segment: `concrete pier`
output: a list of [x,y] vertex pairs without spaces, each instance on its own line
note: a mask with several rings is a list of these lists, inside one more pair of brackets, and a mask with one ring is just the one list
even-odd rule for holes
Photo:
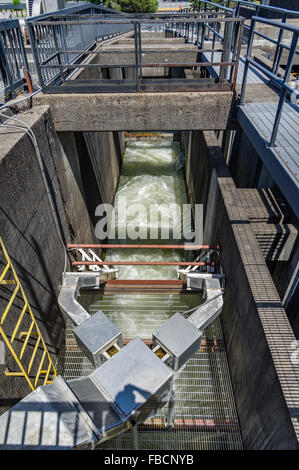
[[34,102],[36,106],[46,105],[50,106],[56,131],[100,131],[120,131],[185,130],[193,129],[214,130],[227,129],[230,121],[234,94],[230,92],[189,92],[173,93],[126,93],[74,94],[39,94],[34,97]]

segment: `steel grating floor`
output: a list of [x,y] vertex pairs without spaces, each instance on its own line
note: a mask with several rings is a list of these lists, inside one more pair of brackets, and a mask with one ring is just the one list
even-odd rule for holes
[[[242,450],[242,442],[230,379],[220,320],[216,319],[205,331],[200,350],[194,355],[177,375],[175,381],[175,426],[170,430],[165,428],[167,405],[159,413],[139,426],[139,449],[155,450]],[[84,294],[78,299],[91,314],[100,309],[122,330],[124,339],[130,339],[137,335],[146,340],[150,340],[152,332],[164,321],[178,311],[184,312],[201,302],[198,295],[190,294],[166,293],[145,294],[133,293],[105,293],[104,295],[96,294]],[[66,329],[65,344],[59,354],[57,366],[58,371],[66,380],[89,374],[94,368],[78,348],[69,322]],[[98,448],[111,449],[132,449],[131,433],[127,432],[104,443]]]

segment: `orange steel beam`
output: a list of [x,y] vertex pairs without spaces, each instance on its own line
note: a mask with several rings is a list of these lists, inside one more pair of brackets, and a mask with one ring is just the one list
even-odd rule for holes
[[187,287],[185,281],[181,280],[151,280],[122,279],[112,280],[108,279],[103,282],[105,290],[105,292],[145,292],[149,292],[154,294],[164,292],[176,292],[180,293],[182,292],[191,293],[191,291],[187,291],[186,288]]
[[111,279],[106,280],[106,285],[112,284],[113,285],[151,285],[149,286],[156,285],[170,285],[181,286],[185,284],[185,280],[147,280],[125,279],[119,279],[115,280]]
[[[173,430],[180,429],[191,429],[194,431],[198,430],[199,432],[204,430],[211,431],[219,432],[223,431],[228,432],[236,432],[238,429],[238,422],[229,420],[207,419],[195,419],[175,418],[173,422],[174,426]],[[154,431],[160,429],[165,431],[165,420],[157,418],[154,418],[149,421],[142,423],[138,426],[138,430],[143,431]]]
[[67,249],[74,248],[101,248],[105,249],[109,248],[121,248],[138,249],[142,248],[151,249],[171,249],[194,250],[209,250],[207,249],[219,250],[221,249],[220,245],[194,245],[190,244],[182,245],[169,245],[157,244],[153,245],[143,244],[67,244]]
[[[203,338],[201,341],[200,347],[198,351],[201,352],[209,351],[214,352],[223,351],[224,349],[224,342],[223,340],[219,338],[209,339]],[[152,339],[146,338],[141,340],[149,347],[152,347]],[[124,346],[130,342],[134,338],[123,338],[123,344]],[[184,313],[183,311],[182,314]]]
[[169,262],[149,261],[150,262],[144,261],[105,261],[101,262],[95,261],[73,261],[71,266],[82,265],[101,265],[99,266],[107,265],[105,266],[112,265],[126,265],[124,266],[130,265],[134,265],[155,266],[214,266],[216,263],[196,262],[172,262],[174,261]]

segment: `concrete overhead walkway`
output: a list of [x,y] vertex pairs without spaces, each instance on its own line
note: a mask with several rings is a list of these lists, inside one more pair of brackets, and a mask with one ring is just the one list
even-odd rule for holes
[[[105,64],[109,73],[108,77],[104,76],[101,68],[79,69],[73,73],[71,81],[56,88],[57,92],[37,95],[34,99],[35,105],[50,105],[56,131],[86,131],[125,130],[133,131],[201,129],[206,130],[225,130],[229,125],[234,95],[229,85],[224,84],[216,85],[218,92],[206,87],[216,87],[213,83],[204,83],[205,91],[200,91],[198,78],[194,80],[194,86],[185,78],[183,68],[169,67],[168,64],[193,63],[198,60],[197,47],[191,44],[185,44],[183,38],[166,38],[160,33],[143,32],[142,37],[143,44],[142,59],[144,77],[140,93],[136,93],[135,58],[134,40],[131,33],[98,45],[95,50],[97,54],[90,55],[84,62],[91,64]],[[119,64],[133,64],[128,68],[114,67]],[[173,80],[165,81],[167,75],[178,77]],[[142,91],[144,86],[154,87],[145,93]],[[160,67],[146,67],[146,64],[156,64]],[[156,80],[151,80],[151,84],[146,81],[154,75]],[[173,83],[169,90],[169,81]],[[127,88],[122,93],[123,85]]]

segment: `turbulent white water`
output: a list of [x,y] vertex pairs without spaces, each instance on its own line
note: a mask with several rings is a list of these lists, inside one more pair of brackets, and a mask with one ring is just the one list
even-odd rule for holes
[[[180,152],[180,146],[178,142],[128,142],[126,149],[118,188],[115,199],[115,224],[119,228],[115,230],[116,238],[109,238],[111,243],[123,243],[136,244],[179,243],[183,241],[182,237],[177,237],[177,229],[182,224],[179,212],[183,205],[187,203],[187,199]],[[108,249],[105,260],[122,261],[184,261],[184,253],[177,250],[132,249]],[[177,279],[177,266],[119,266],[119,278],[134,279]],[[130,209],[126,215],[122,208],[121,203],[126,200],[126,207],[131,208],[133,204],[141,204],[146,209],[145,213],[137,208],[137,212],[130,214]],[[129,233],[138,232],[139,239],[126,238],[121,240],[117,238],[125,227]],[[150,218],[150,209],[153,204],[159,204],[161,211],[158,219]],[[173,213],[174,204],[180,209]],[[150,230],[155,237],[150,239]],[[170,237],[167,237],[168,228]],[[152,230],[156,228],[156,233]]]

